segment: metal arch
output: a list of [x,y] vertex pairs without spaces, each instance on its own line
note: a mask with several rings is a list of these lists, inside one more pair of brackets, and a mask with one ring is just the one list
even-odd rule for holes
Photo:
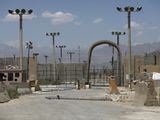
[[121,53],[120,48],[116,45],[117,44],[109,40],[100,40],[98,41],[93,44],[92,45],[89,50],[88,55],[88,59],[87,64],[88,62],[87,73],[87,82],[89,85],[90,73],[90,66],[92,54],[94,48],[98,46],[103,44],[107,44],[111,45],[117,49],[118,53],[118,60],[119,58],[118,67],[119,69],[118,74],[120,77],[119,76],[120,80],[119,78],[120,82],[121,86],[122,84],[122,79],[121,81],[122,76],[121,78],[121,71],[122,67],[121,64],[122,66],[121,61],[122,58],[120,57],[122,56]]

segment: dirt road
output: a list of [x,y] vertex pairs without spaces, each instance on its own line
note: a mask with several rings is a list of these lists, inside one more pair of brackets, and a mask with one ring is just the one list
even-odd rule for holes
[[[69,90],[61,91],[43,92],[39,92],[29,95],[22,96],[18,99],[13,100],[7,103],[1,104],[0,105],[0,120],[126,120],[133,120],[131,119],[133,118],[129,116],[135,115],[133,114],[140,111],[141,110],[134,108],[136,107],[129,107],[112,102],[106,101],[83,100],[68,100],[62,99],[64,100],[52,99],[47,99],[44,97],[56,97],[58,94],[60,97],[71,98],[103,98],[105,93],[105,89],[94,89],[92,90]],[[140,119],[142,120],[146,120],[147,119]]]

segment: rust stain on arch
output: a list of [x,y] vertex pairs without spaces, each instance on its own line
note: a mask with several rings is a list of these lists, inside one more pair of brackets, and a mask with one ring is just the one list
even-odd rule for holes
[[87,81],[89,84],[90,74],[90,68],[92,53],[94,48],[100,45],[106,44],[111,45],[117,49],[118,53],[118,57],[119,61],[118,62],[118,67],[119,69],[118,74],[120,79],[120,83],[122,86],[122,82],[121,77],[122,79],[121,74],[121,53],[120,48],[116,45],[117,44],[109,40],[100,40],[98,41],[93,44],[92,45],[89,50],[88,55],[88,59],[87,64],[88,62],[87,73]]

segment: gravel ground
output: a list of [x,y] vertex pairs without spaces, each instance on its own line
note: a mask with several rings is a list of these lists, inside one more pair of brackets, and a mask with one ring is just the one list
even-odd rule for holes
[[99,89],[79,90],[69,89],[67,90],[56,91],[46,92],[35,92],[34,94],[22,96],[18,99],[12,100],[10,102],[6,103],[0,104],[0,120],[107,120],[159,120],[160,118],[160,113],[159,115],[160,110],[159,107],[145,108],[147,107],[134,107],[123,103],[104,101],[81,100],[68,100],[62,99],[64,100],[53,99],[49,100],[44,97],[55,97],[58,95],[62,96],[60,97],[71,98],[102,98],[105,96],[106,90],[104,89]]

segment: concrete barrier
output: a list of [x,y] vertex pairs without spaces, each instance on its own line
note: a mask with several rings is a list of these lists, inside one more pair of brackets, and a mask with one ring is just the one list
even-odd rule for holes
[[158,100],[156,96],[157,96],[157,92],[156,92],[153,80],[149,80],[145,81],[139,82],[136,84],[135,91],[134,105],[138,105],[153,106],[157,106],[159,105]]
[[10,99],[7,91],[5,87],[5,86],[0,84],[0,103],[8,102]]
[[7,91],[3,91],[5,92],[0,92],[0,103],[8,102],[10,99],[8,94]]
[[145,102],[145,101],[147,98],[146,94],[147,95],[148,88],[146,82],[137,82],[134,89],[135,89],[135,92],[134,103],[132,104],[137,105],[142,105],[143,106]]

